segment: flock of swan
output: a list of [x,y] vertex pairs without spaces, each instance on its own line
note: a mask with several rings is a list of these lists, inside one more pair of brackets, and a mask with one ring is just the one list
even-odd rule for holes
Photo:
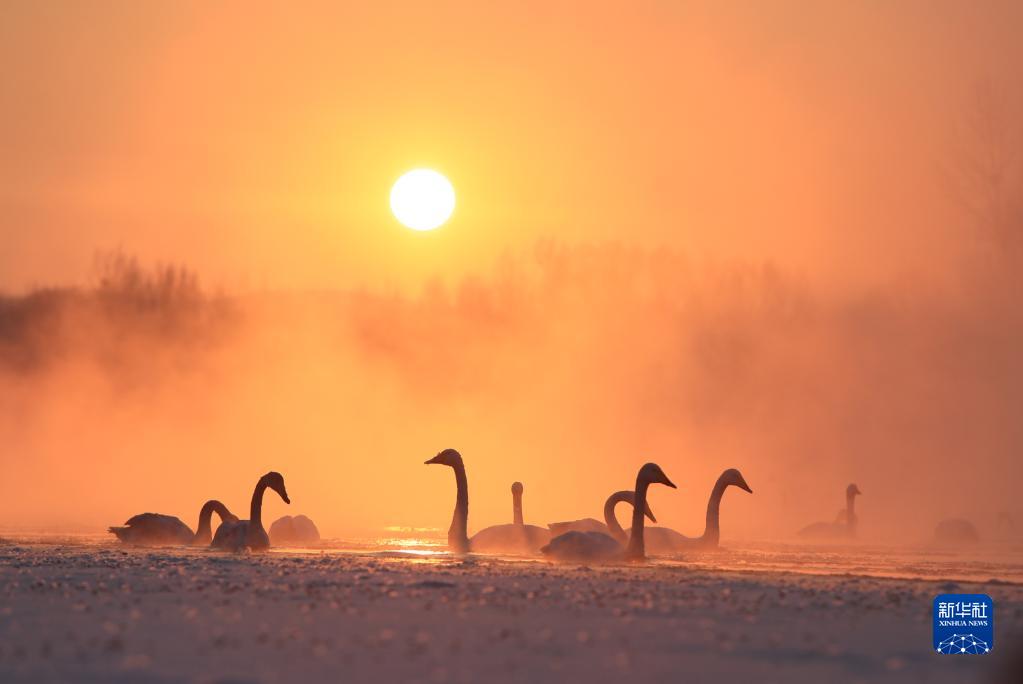
[[[258,480],[252,496],[249,520],[241,520],[229,511],[225,505],[216,500],[207,501],[200,510],[198,530],[193,534],[189,527],[177,517],[153,513],[145,513],[134,516],[119,527],[110,527],[109,531],[123,542],[136,545],[164,545],[179,544],[195,546],[207,545],[218,549],[238,551],[246,549],[258,551],[268,549],[272,539],[263,526],[261,513],[264,493],[269,488],[276,492],[284,502],[290,504],[283,477],[279,472],[269,472]],[[215,511],[222,521],[215,534],[211,536],[211,517]],[[289,519],[294,528],[293,519]]]
[[[669,554],[688,550],[717,548],[720,540],[719,510],[724,493],[731,486],[753,493],[738,469],[726,469],[718,478],[708,499],[704,534],[691,538],[667,527],[647,526],[645,521],[658,522],[646,499],[649,487],[654,484],[677,488],[657,464],[648,462],[639,469],[633,489],[614,492],[604,501],[603,522],[590,518],[551,523],[546,528],[525,524],[522,510],[523,485],[519,482],[512,483],[513,522],[488,527],[468,537],[469,502],[466,469],[460,452],[447,448],[424,463],[449,466],[454,472],[456,488],[455,508],[448,534],[448,549],[455,553],[506,553],[544,556],[557,560],[635,560],[644,558],[646,553]],[[282,474],[270,471],[258,480],[253,492],[248,520],[240,520],[219,500],[209,500],[201,506],[196,532],[175,516],[143,512],[108,530],[126,544],[146,546],[169,545],[207,546],[228,551],[265,550],[271,546],[306,544],[320,540],[316,526],[307,516],[284,516],[273,523],[268,533],[262,522],[262,500],[267,489],[273,489],[285,503],[290,503]],[[855,483],[846,488],[846,504],[831,522],[817,522],[798,531],[798,537],[814,540],[838,540],[855,538],[858,521],[855,511],[856,497],[863,494]],[[980,537],[973,523],[962,519],[941,520],[935,531],[935,542],[976,543]],[[630,528],[622,528],[614,511],[621,502],[633,507]],[[997,525],[1002,534],[1016,534],[1014,522],[1007,513],[1001,513]],[[221,521],[214,535],[211,522],[214,512]]]
[[[639,469],[633,489],[618,491],[609,496],[604,505],[603,522],[590,518],[552,523],[547,528],[525,524],[522,506],[523,486],[519,481],[512,484],[513,519],[511,523],[488,527],[469,537],[468,532],[469,497],[466,470],[461,454],[453,449],[445,449],[425,463],[449,466],[454,472],[456,488],[455,508],[448,534],[448,549],[453,552],[540,554],[556,560],[636,560],[644,558],[647,552],[661,554],[693,549],[710,549],[718,546],[720,536],[719,513],[721,500],[727,488],[731,486],[753,493],[742,475],[737,469],[725,470],[714,485],[707,506],[705,529],[700,537],[689,537],[666,527],[646,526],[646,520],[656,523],[656,518],[647,501],[648,488],[655,484],[676,488],[658,464],[648,462]],[[286,516],[275,521],[268,533],[262,522],[262,504],[266,489],[272,489],[286,503],[290,503],[283,476],[277,472],[270,472],[258,479],[252,495],[249,518],[242,521],[217,499],[203,503],[195,533],[178,517],[154,513],[137,514],[121,526],[108,528],[121,542],[134,545],[179,545],[202,546],[231,551],[264,550],[276,545],[315,542],[320,535],[312,521],[304,516]],[[801,531],[805,536],[830,537],[852,536],[855,531],[854,497],[860,493],[856,485],[849,485],[846,506],[835,523],[818,523]],[[616,518],[615,509],[622,502],[632,507],[631,526],[625,530]],[[211,524],[215,512],[221,521],[214,535]]]
[[[485,528],[470,538],[468,534],[468,482],[462,456],[455,449],[446,449],[425,463],[450,466],[455,474],[456,499],[452,522],[448,534],[448,549],[458,553],[472,552],[541,553],[550,558],[561,560],[633,560],[645,557],[647,550],[657,553],[669,553],[687,549],[716,547],[719,540],[719,511],[721,499],[727,487],[734,485],[748,492],[752,491],[739,471],[734,469],[724,471],[713,488],[708,505],[705,531],[700,537],[690,538],[668,528],[646,527],[645,520],[657,521],[647,502],[647,491],[652,484],[676,487],[657,464],[647,463],[638,472],[634,489],[615,492],[604,502],[604,523],[588,518],[574,521],[551,523],[547,529],[523,523],[521,498],[523,489],[520,482],[512,485],[514,523]],[[632,521],[629,530],[622,529],[614,513],[618,503],[626,503],[632,506]]]

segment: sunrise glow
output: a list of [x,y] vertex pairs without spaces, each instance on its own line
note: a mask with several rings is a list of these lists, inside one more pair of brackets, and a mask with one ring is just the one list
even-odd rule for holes
[[454,188],[445,176],[431,169],[415,169],[404,174],[394,183],[390,196],[390,206],[395,217],[406,227],[419,231],[430,231],[442,225],[450,218],[455,206],[455,195]]

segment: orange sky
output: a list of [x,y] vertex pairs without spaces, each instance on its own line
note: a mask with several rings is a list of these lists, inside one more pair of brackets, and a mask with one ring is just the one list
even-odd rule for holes
[[[172,259],[193,265],[209,284],[235,289],[418,284],[424,276],[486,269],[503,251],[527,249],[537,239],[665,243],[697,256],[774,260],[806,272],[870,279],[929,267],[950,227],[939,171],[976,82],[1017,83],[1011,72],[1023,59],[1018,33],[1023,8],[1016,2],[722,3],[299,3],[299,9],[276,3],[5,2],[0,14],[0,289],[83,280],[95,250],[119,246],[146,259]],[[400,228],[387,213],[388,186],[403,170],[422,164],[448,174],[459,193],[456,218],[442,230],[425,236]]]
[[[1007,122],[1019,121],[1023,2],[463,3],[200,3],[115,1],[0,3],[0,293],[95,280],[94,254],[119,249],[143,265],[182,262],[199,274],[205,294],[175,299],[129,270],[125,287],[0,298],[0,480],[0,523],[99,529],[146,508],[186,516],[213,492],[242,512],[256,476],[272,468],[284,471],[295,503],[329,534],[378,531],[387,524],[446,527],[451,512],[451,477],[421,462],[445,446],[465,450],[474,493],[470,529],[507,520],[510,481],[526,482],[527,520],[541,522],[595,514],[606,493],[629,486],[639,463],[656,459],[681,486],[677,497],[659,490],[654,506],[664,523],[695,532],[713,479],[726,467],[740,467],[757,495],[728,496],[728,530],[753,537],[789,533],[804,523],[832,516],[850,479],[874,499],[861,518],[873,534],[921,538],[941,516],[968,515],[987,525],[999,509],[1022,515],[1013,479],[993,476],[1018,462],[1020,359],[1018,224],[989,225],[965,212],[957,190],[965,154],[983,153],[967,123],[983,91],[1000,97]],[[452,179],[459,201],[451,223],[429,234],[404,229],[389,215],[389,186],[404,170],[433,166]],[[955,482],[963,502],[933,497],[963,458],[978,466]],[[1019,149],[1018,126],[995,150]],[[1005,198],[1018,201],[1019,163]]]

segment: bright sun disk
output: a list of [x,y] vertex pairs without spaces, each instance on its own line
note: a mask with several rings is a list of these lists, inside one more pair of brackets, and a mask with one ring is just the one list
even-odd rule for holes
[[444,224],[452,214],[455,204],[455,193],[453,187],[446,177],[436,171],[424,168],[409,171],[401,176],[393,185],[390,195],[390,204],[393,213],[400,223],[413,230],[424,231],[432,230]]

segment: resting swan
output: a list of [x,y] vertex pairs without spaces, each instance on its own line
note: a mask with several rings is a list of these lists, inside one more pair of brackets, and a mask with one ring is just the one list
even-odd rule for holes
[[596,560],[600,561],[621,560],[641,560],[645,557],[644,534],[644,518],[647,508],[647,492],[650,485],[656,483],[663,484],[672,488],[677,488],[667,477],[659,466],[653,463],[647,463],[638,472],[635,489],[635,503],[633,510],[632,532],[626,546],[608,534],[596,532],[569,532],[554,538],[550,544],[540,550],[550,557],[560,560]]
[[264,550],[270,547],[270,539],[262,524],[261,513],[263,494],[268,487],[278,493],[286,504],[290,504],[282,475],[276,472],[270,472],[260,478],[255,487],[250,506],[250,520],[242,520],[229,524],[222,524],[218,529],[212,541],[212,547],[221,549],[239,551],[247,548],[253,550]]
[[[551,523],[548,527],[552,536],[556,537],[569,532],[596,532],[612,536],[623,546],[627,544],[628,538],[627,534],[618,522],[614,512],[617,503],[627,503],[633,507],[635,500],[635,493],[629,489],[613,493],[606,501],[603,510],[605,523],[602,523],[592,518],[587,518],[575,521]],[[654,523],[658,522],[648,504],[646,504],[644,512],[645,516]]]
[[279,546],[291,543],[303,543],[316,542],[320,540],[320,535],[317,528],[311,519],[304,515],[284,516],[273,522],[269,530],[270,541],[273,546]]
[[935,529],[935,540],[941,543],[950,544],[971,544],[980,541],[980,536],[974,524],[968,520],[959,518],[940,520]]
[[546,529],[533,525],[525,525],[523,521],[522,504],[523,485],[519,482],[514,482],[511,488],[513,500],[513,523],[488,527],[475,534],[469,541],[469,546],[474,552],[535,553],[544,545],[550,541],[551,533]]
[[726,489],[730,486],[735,486],[749,493],[753,492],[738,469],[727,469],[720,475],[713,488],[708,501],[705,523],[705,530],[700,537],[688,537],[672,529],[661,527],[651,527],[646,529],[646,542],[650,551],[654,553],[660,553],[691,549],[710,549],[718,547],[720,535],[719,520],[720,503]]
[[798,532],[799,537],[818,539],[855,537],[858,519],[855,513],[855,497],[862,493],[855,484],[850,484],[846,491],[846,498],[847,504],[843,514],[839,512],[839,519],[832,523],[820,522],[809,525]]
[[197,532],[193,533],[191,529],[177,517],[152,513],[144,513],[131,517],[122,527],[108,527],[109,531],[115,535],[121,542],[138,545],[209,545],[211,538],[211,519],[214,511],[220,516],[222,525],[235,522],[239,519],[229,511],[223,503],[211,499],[203,505],[200,512]]

